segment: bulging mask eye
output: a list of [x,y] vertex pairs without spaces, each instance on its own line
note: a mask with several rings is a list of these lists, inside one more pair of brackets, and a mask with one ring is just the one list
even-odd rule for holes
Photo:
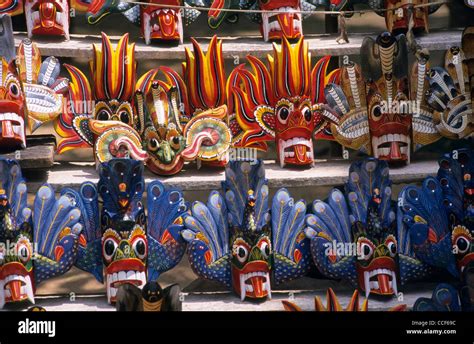
[[285,106],[281,106],[277,111],[277,116],[280,123],[285,124],[287,123],[289,115],[290,115],[290,111],[289,107]]

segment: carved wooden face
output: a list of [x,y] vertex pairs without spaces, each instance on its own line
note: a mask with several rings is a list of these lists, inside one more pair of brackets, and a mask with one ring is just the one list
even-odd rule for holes
[[[180,10],[176,8],[170,8],[141,5],[141,26],[142,34],[145,40],[146,44],[150,44],[152,40],[165,41],[183,41],[183,29],[182,18]],[[149,0],[148,3],[158,3],[164,5],[178,6],[182,4],[180,0]]]
[[25,14],[28,32],[29,36],[36,35],[40,35],[69,36],[69,25],[70,21],[69,19],[70,15],[69,11],[70,9],[68,0],[25,0]]
[[2,58],[0,61],[0,122],[1,126],[0,133],[0,143],[2,147],[9,148],[24,148],[26,144],[25,131],[26,130],[25,123],[26,119],[24,102],[25,102],[24,94],[22,90],[20,82],[13,64],[9,64]]
[[300,13],[293,13],[292,11],[300,11],[300,0],[259,0],[261,10],[272,11],[267,13],[262,13],[262,29],[264,38],[266,41],[271,40],[279,40],[283,37],[290,39],[295,39],[301,37],[302,33],[302,19]]

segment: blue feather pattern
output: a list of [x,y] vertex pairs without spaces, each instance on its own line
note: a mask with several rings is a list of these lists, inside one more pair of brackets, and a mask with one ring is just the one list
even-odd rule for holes
[[57,200],[55,195],[54,190],[50,185],[44,184],[38,191],[34,200],[33,223],[33,233],[34,241],[37,246],[37,251],[35,252],[34,271],[36,284],[43,280],[63,274],[71,268],[75,261],[77,253],[78,240],[82,227],[79,222],[81,213],[79,209],[75,207],[73,199],[66,195],[60,196]]
[[181,238],[181,231],[183,228],[183,216],[187,213],[187,208],[182,193],[177,189],[165,187],[160,181],[154,181],[147,186],[147,212],[148,210],[147,225],[148,257],[148,280],[156,280],[162,272],[169,270],[179,263],[185,251],[186,245],[185,241]]
[[272,231],[272,240],[274,259],[274,281],[277,284],[300,277],[306,274],[309,270],[311,261],[309,248],[311,247],[309,241],[304,234],[306,207],[305,201],[300,200],[295,203],[286,189],[280,189],[276,193],[272,201],[271,215]]
[[[227,218],[227,208],[223,198],[216,190],[210,194],[207,205],[201,202],[194,202],[191,207],[191,214],[186,216],[184,222],[186,229],[182,231],[182,236],[188,243],[188,253],[191,266],[195,273],[204,278],[217,281],[223,284],[227,287],[231,287],[231,267],[230,262],[231,256],[229,252],[229,242],[224,240],[229,236],[229,229],[226,222],[222,225],[221,218]],[[216,218],[215,216],[216,211],[210,211],[209,208],[222,209]]]
[[441,186],[437,179],[432,177],[428,177],[424,181],[421,188],[411,185],[404,187],[399,195],[398,208],[398,236],[403,239],[403,248],[409,255],[413,254],[413,257],[431,266],[446,269],[451,272],[454,276],[458,276],[454,257],[452,254],[451,233],[446,212],[443,205],[443,198]]
[[[131,159],[120,159],[113,159],[100,165],[98,190],[103,202],[103,208],[102,225],[107,225],[108,218],[113,222],[120,221],[124,219],[137,222],[144,223],[144,210],[141,201],[144,190],[143,169],[143,165],[140,161],[136,161]],[[120,201],[127,201],[127,205],[124,207],[120,205]]]
[[255,198],[255,212],[256,230],[260,231],[266,226],[271,225],[274,260],[273,269],[274,280],[277,284],[306,274],[310,266],[309,242],[305,237],[304,233],[306,206],[303,201],[294,202],[286,189],[279,189],[273,199],[270,212],[268,201],[269,192],[265,176],[263,162],[259,160],[254,163],[238,161],[230,162],[226,168],[226,178],[222,185],[225,198],[217,191],[212,191],[206,204],[196,201],[191,207],[191,214],[185,217],[185,225],[186,229],[182,231],[183,238],[188,241],[188,252],[191,265],[196,273],[202,277],[219,281],[229,287],[231,286],[230,262],[231,258],[229,233],[234,227],[245,231],[244,212],[249,190],[253,190]]
[[83,240],[79,241],[77,257],[75,266],[92,274],[99,282],[103,283],[102,242],[101,244],[102,235],[100,227],[99,214],[98,192],[95,184],[88,182],[84,182],[80,187],[79,192],[69,188],[62,189],[61,195],[65,195],[74,200],[75,205],[81,211],[80,222],[83,228],[81,235]]
[[[21,169],[17,161],[3,158],[0,158],[0,167],[1,189],[3,189],[8,200],[12,214],[12,229],[16,231],[20,228],[22,224],[31,220],[31,210],[27,205],[27,187],[25,181],[22,176]],[[2,220],[0,226],[0,238],[5,238],[7,229]]]
[[455,218],[456,223],[463,223],[468,227],[471,232],[474,231],[474,206],[472,203],[473,196],[471,194],[471,204],[467,200],[467,195],[464,190],[474,190],[474,151],[469,149],[459,149],[447,154],[439,160],[439,167],[437,178],[440,182],[443,193],[443,203],[447,210],[448,214],[452,214]]
[[255,207],[256,211],[256,215],[257,229],[260,230],[268,221],[268,197],[269,195],[267,183],[268,182],[265,178],[265,174],[263,161],[259,160],[253,163],[248,162],[230,161],[226,168],[226,177],[222,185],[229,213],[229,222],[230,226],[241,227],[248,189],[255,192],[256,203]]
[[[357,285],[356,261],[354,256],[340,254],[339,250],[334,250],[334,243],[348,244],[352,242],[351,235],[349,208],[343,193],[337,189],[333,189],[330,193],[327,202],[319,200],[314,201],[312,207],[312,214],[308,214],[305,221],[306,225],[305,234],[311,241],[311,253],[316,267],[325,275],[331,278],[349,280],[352,284]],[[330,248],[332,254],[328,254]]]
[[344,249],[340,251],[339,247],[351,247],[355,250],[355,245],[350,246],[353,242],[352,230],[354,223],[360,222],[365,228],[368,224],[368,210],[373,197],[376,193],[380,199],[377,216],[381,220],[382,228],[390,228],[396,217],[391,204],[391,181],[389,177],[389,169],[387,163],[373,158],[368,158],[352,163],[349,169],[349,177],[346,183],[344,192],[338,189],[332,189],[326,201],[319,200],[313,201],[312,214],[307,215],[305,234],[311,241],[311,253],[315,264],[322,273],[330,278],[347,280],[357,286],[356,257],[356,251],[351,254]]
[[412,310],[417,311],[431,311],[429,312],[438,311],[442,312],[451,311],[461,311],[461,307],[457,291],[454,287],[449,284],[441,283],[435,287],[431,298],[420,298],[416,300]]

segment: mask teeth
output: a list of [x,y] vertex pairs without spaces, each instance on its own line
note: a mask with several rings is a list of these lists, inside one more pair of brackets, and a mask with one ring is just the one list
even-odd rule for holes
[[240,295],[241,301],[244,301],[246,296],[246,289],[245,280],[245,276],[244,274],[240,274]]
[[270,299],[272,298],[271,289],[270,280],[270,276],[268,272],[266,275],[266,281],[264,285],[264,287],[268,294],[267,295],[268,299]]
[[0,309],[2,309],[4,307],[5,303],[5,296],[4,283],[2,280],[0,283]]
[[283,168],[285,166],[284,155],[284,142],[285,141],[281,140],[279,142],[279,163],[281,168]]
[[369,273],[370,272],[366,271],[364,273],[364,286],[365,290],[366,298],[368,298],[370,293],[370,280]]
[[35,302],[33,290],[33,288],[30,276],[26,276],[26,283],[25,288],[27,296],[30,302],[34,304]]
[[149,23],[150,25],[150,15],[145,13],[143,17],[144,37],[146,45],[149,45],[151,42],[151,29]]
[[398,294],[397,283],[397,279],[395,271],[392,271],[392,288],[395,296],[399,295]]

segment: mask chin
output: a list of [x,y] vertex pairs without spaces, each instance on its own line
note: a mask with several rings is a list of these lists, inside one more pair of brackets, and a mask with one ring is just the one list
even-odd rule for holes
[[246,298],[255,299],[264,299],[266,298],[271,299],[271,294],[270,273],[267,262],[262,261],[254,261],[246,264],[241,270],[232,265],[232,278],[234,291],[240,298],[243,302]]
[[145,265],[136,259],[122,259],[112,262],[106,269],[106,277],[107,299],[110,304],[115,302],[118,288],[121,284],[129,283],[135,285],[141,289],[147,282],[145,269]]
[[8,263],[2,266],[2,270],[0,284],[0,308],[3,308],[6,303],[10,303],[21,302],[27,300],[33,303],[35,302],[34,297],[34,289],[31,275],[21,263],[13,262],[15,263]]

